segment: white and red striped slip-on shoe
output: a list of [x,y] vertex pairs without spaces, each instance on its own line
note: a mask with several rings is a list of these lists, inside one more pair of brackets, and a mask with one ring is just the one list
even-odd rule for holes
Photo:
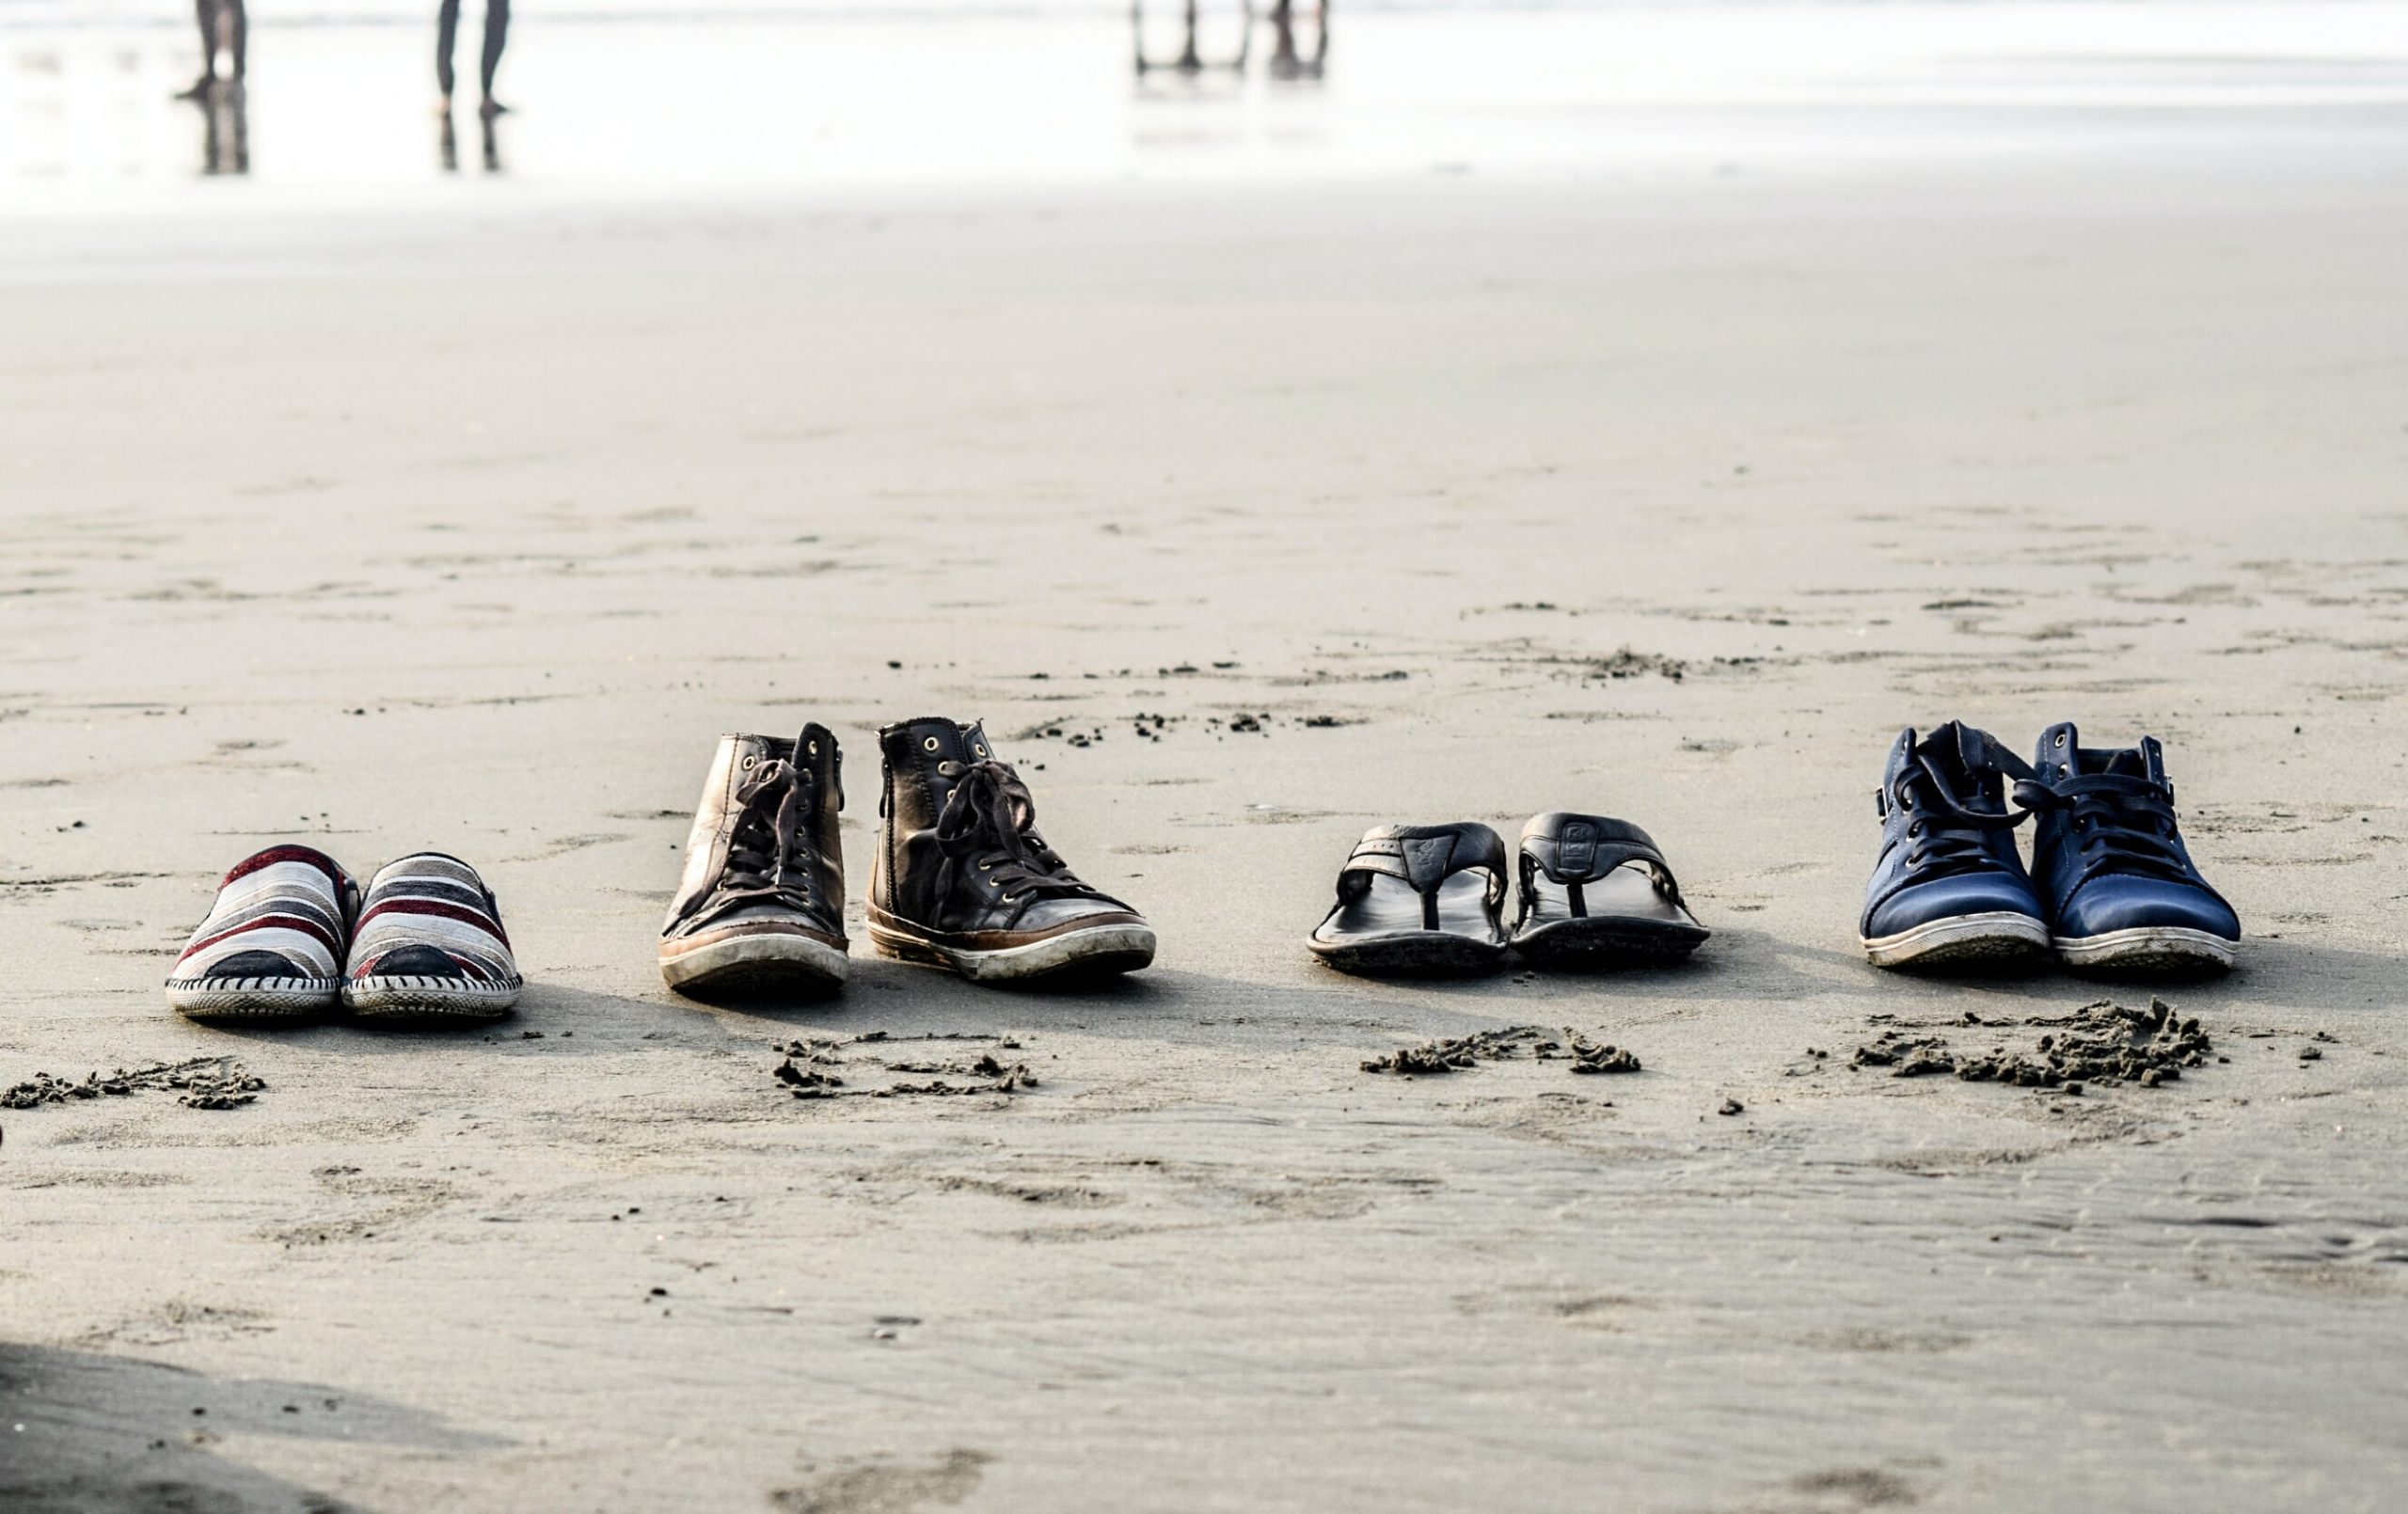
[[165,986],[171,1006],[189,1017],[262,1019],[301,1017],[333,1006],[338,1000],[358,893],[356,883],[333,860],[310,846],[285,844],[264,849],[227,873],[211,910],[177,961]]
[[402,1019],[491,1019],[508,1013],[523,987],[494,897],[471,866],[444,853],[421,852],[388,862],[372,878],[355,931],[341,998],[355,1014],[362,1017]]

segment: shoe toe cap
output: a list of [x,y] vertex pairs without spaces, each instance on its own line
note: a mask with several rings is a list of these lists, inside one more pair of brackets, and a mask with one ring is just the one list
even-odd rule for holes
[[355,971],[354,976],[402,976],[449,978],[465,978],[467,974],[460,963],[449,954],[438,948],[423,945],[407,945],[388,952],[364,968]]
[[248,950],[228,955],[212,964],[204,976],[219,979],[263,979],[314,977],[283,954],[263,950]]
[[2024,881],[2005,874],[1973,874],[1935,879],[1904,888],[1882,902],[1868,919],[1863,934],[1872,938],[1886,938],[1941,920],[1979,914],[2012,913],[2041,918],[2037,898]]
[[2236,915],[2221,899],[2199,887],[2168,879],[2115,875],[2094,877],[2077,890],[2060,911],[2054,933],[2061,938],[2080,939],[2129,929],[2178,928],[2197,930],[2237,941],[2242,932]]
[[1015,923],[1015,929],[1025,931],[1046,931],[1103,916],[1124,917],[1133,913],[1124,906],[1107,899],[1079,898],[1053,898],[1033,901]]

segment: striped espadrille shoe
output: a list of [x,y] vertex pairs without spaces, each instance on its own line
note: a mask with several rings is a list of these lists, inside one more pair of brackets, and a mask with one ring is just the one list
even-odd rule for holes
[[165,986],[169,1001],[180,1013],[194,1018],[278,1019],[304,1017],[331,1007],[338,1000],[358,893],[356,883],[330,858],[308,845],[285,844],[267,848],[242,861],[226,875],[210,912],[178,959]]
[[377,872],[371,882],[354,936],[341,998],[355,1014],[362,1017],[420,1020],[496,1018],[509,1012],[523,986],[493,895],[470,865],[445,854],[424,852],[394,860]]

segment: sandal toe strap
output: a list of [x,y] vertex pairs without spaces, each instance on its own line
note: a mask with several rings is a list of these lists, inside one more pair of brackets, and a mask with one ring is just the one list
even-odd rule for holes
[[1636,862],[1649,871],[1658,893],[1671,904],[1683,905],[1679,885],[1665,857],[1645,830],[1628,822],[1608,817],[1556,812],[1532,818],[1520,839],[1521,872],[1526,893],[1540,874],[1578,894],[1579,885],[1599,881],[1622,867]]
[[1427,898],[1434,896],[1448,877],[1478,869],[1488,874],[1487,895],[1492,906],[1502,901],[1508,866],[1502,839],[1493,828],[1477,821],[1437,825],[1381,827],[1364,834],[1338,878],[1340,900],[1356,898],[1369,888],[1370,875],[1383,875],[1400,879]]

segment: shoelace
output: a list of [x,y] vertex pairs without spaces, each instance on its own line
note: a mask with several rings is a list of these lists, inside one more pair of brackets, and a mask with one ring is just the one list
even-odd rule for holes
[[2121,774],[2095,774],[2044,781],[2035,778],[2019,781],[2014,787],[2015,800],[2029,812],[2071,811],[2070,827],[2078,841],[2083,860],[2082,878],[2104,872],[2143,875],[2176,881],[2192,881],[2188,865],[2174,842],[2176,820],[2172,789],[2145,778]]
[[805,908],[810,905],[808,870],[796,866],[800,832],[807,809],[804,788],[808,776],[782,758],[758,763],[736,793],[740,813],[731,835],[727,862],[721,886],[723,896]]
[[938,816],[934,836],[943,855],[958,863],[974,860],[981,872],[990,873],[1004,903],[1016,903],[1020,893],[1101,897],[1099,891],[1078,879],[1034,830],[1035,810],[1032,794],[1008,765],[990,759],[963,767]]
[[2012,829],[2031,815],[2028,808],[2000,814],[1970,810],[1959,801],[1945,775],[1928,755],[1917,754],[1917,767],[1903,772],[1891,793],[1891,801],[1917,816],[1907,828],[1910,844],[1905,866],[1919,880],[1981,871],[2007,871],[2006,863],[1988,849],[1993,833]]

